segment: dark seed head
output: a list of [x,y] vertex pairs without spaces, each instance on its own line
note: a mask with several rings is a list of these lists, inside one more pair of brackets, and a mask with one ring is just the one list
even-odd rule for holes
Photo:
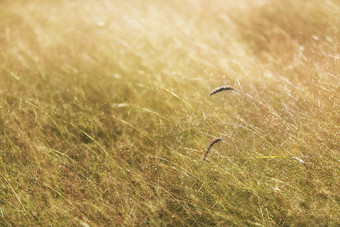
[[220,141],[222,141],[222,138],[218,138],[216,139],[215,139],[212,141],[207,149],[207,150],[203,158],[203,160],[206,160],[207,157],[209,152],[210,152],[211,149],[213,145],[219,142]]
[[220,87],[215,89],[215,90],[210,93],[210,97],[211,96],[222,91],[227,90],[236,90],[234,88],[227,86],[223,86],[225,87]]

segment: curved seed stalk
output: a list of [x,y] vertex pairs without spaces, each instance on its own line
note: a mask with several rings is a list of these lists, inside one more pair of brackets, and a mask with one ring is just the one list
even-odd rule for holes
[[217,88],[212,92],[210,93],[210,97],[211,96],[224,90],[233,90],[237,91],[233,88],[228,86],[224,86],[222,87]]
[[261,104],[248,94],[247,93],[243,93],[229,86],[224,86],[222,87],[216,88],[215,90],[210,93],[210,97],[211,96],[222,91],[227,90],[225,91],[229,90],[237,92],[241,95],[248,99],[250,101],[257,106],[263,109],[263,106],[262,108]]
[[220,141],[222,141],[222,138],[219,138],[215,139],[212,141],[207,149],[207,150],[203,158],[203,161],[205,161],[208,155],[208,154],[210,151],[213,145],[219,142]]

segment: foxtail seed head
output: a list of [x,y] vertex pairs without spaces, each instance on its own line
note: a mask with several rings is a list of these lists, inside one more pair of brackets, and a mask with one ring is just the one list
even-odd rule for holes
[[227,90],[236,90],[233,88],[228,86],[224,86],[222,87],[216,88],[215,90],[210,93],[210,97],[211,96],[222,91]]
[[208,155],[208,154],[210,151],[213,145],[219,142],[220,141],[222,141],[222,138],[219,138],[215,139],[212,141],[207,149],[207,150],[203,158],[203,161],[205,161]]

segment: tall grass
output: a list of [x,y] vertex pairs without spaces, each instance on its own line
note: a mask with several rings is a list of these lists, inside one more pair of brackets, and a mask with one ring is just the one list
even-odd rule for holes
[[[340,5],[338,0],[276,1],[257,0],[253,1],[188,0],[160,1],[84,0],[80,1],[14,0],[0,1],[0,224],[9,226],[32,225],[99,225],[204,225],[309,226],[324,225],[335,226],[340,223],[339,137],[340,125],[339,90],[339,36]],[[227,83],[236,90],[245,93],[260,105],[255,105],[234,92],[208,96],[211,89]],[[211,139],[221,137],[225,140],[216,146],[208,162],[203,162],[204,150]]]

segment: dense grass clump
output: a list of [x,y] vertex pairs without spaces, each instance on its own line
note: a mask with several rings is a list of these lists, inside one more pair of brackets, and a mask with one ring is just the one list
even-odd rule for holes
[[[340,224],[340,139],[339,73],[340,69],[340,3],[336,0],[278,1],[256,0],[231,1],[210,0],[137,1],[79,0],[70,1],[24,0],[5,0],[0,3],[0,225],[16,226],[25,225],[69,225],[95,226],[112,225],[171,225],[175,226],[196,225],[315,226]],[[210,140],[223,137],[223,143],[216,143],[206,161],[202,160]],[[214,88],[228,84],[236,91],[209,94]]]

